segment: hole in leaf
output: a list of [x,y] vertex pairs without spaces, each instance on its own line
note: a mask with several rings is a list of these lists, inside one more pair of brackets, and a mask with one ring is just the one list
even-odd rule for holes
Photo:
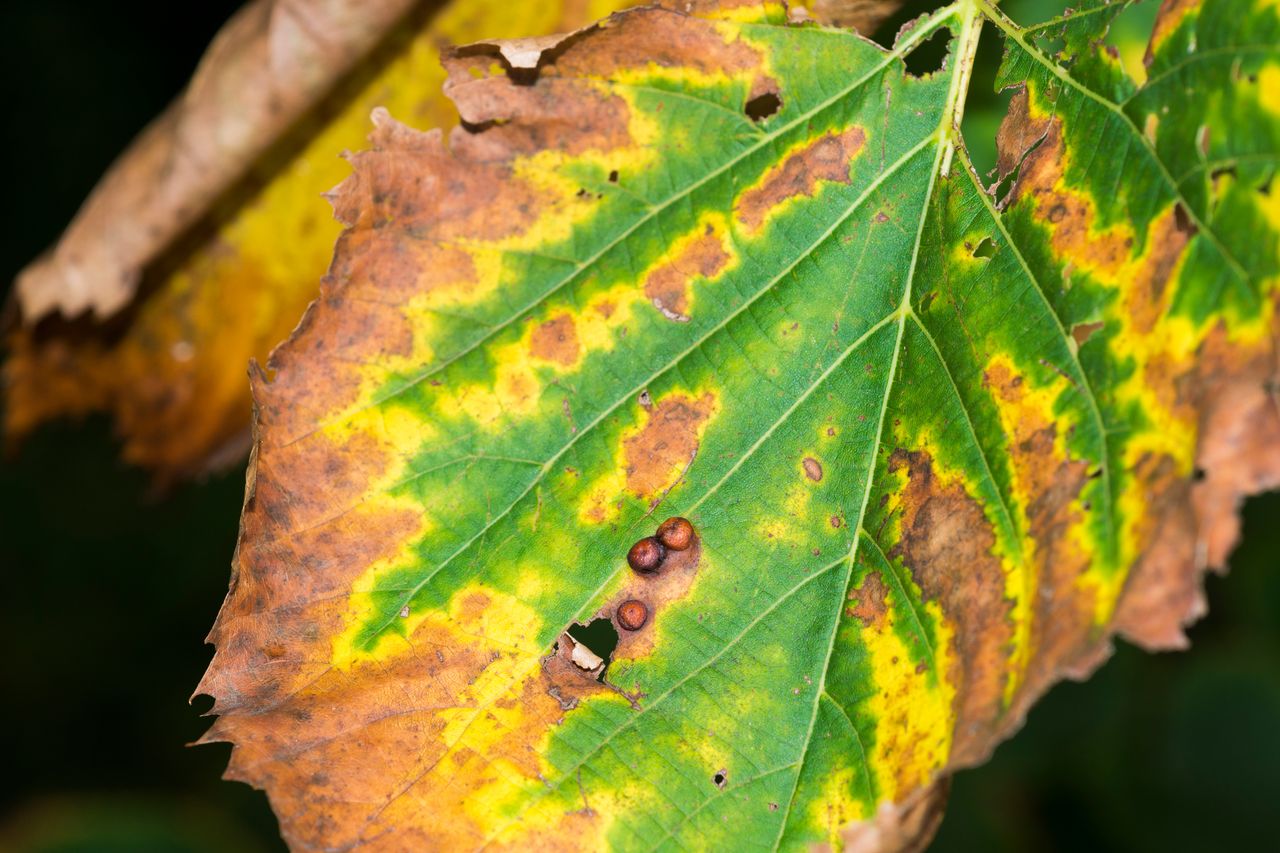
[[1207,473],[1204,468],[1197,466],[1194,470],[1192,476],[1193,482],[1200,482],[1204,480],[1207,475]]
[[[923,16],[934,11],[939,5],[932,0],[905,0],[905,2],[886,4],[893,11],[870,30],[865,32],[858,28],[860,35],[871,39],[886,49],[892,49],[901,39],[917,25]],[[851,11],[863,11],[866,4],[848,2],[844,4],[827,2],[827,15],[832,7],[848,6]],[[835,25],[853,27],[852,21]],[[818,3],[800,4],[813,8]]]
[[1100,466],[1090,470],[1086,472],[1086,477],[1091,480],[1099,478],[1102,474],[1103,468]]
[[948,54],[948,47],[953,36],[949,29],[940,29],[913,49],[904,59],[907,75],[918,78],[940,71],[945,65]]
[[782,103],[778,95],[771,92],[766,92],[751,99],[744,105],[744,113],[754,122],[759,122],[775,114],[780,110]]
[[1074,324],[1071,330],[1071,334],[1078,347],[1083,346],[1095,333],[1103,328],[1104,323],[1099,321]]
[[608,181],[615,184],[618,183],[619,177],[619,173],[617,169],[610,171],[608,177]]
[[722,790],[726,787],[727,781],[727,772],[725,769],[721,769],[714,774],[713,778],[713,782],[716,786],[718,788]]
[[568,628],[566,633],[575,641],[605,662],[600,674],[601,679],[611,660],[612,655],[616,649],[619,641],[619,634],[609,618],[602,617],[593,620],[585,626],[576,623]]
[[972,253],[972,257],[979,258],[988,259],[994,256],[996,249],[995,245],[991,238],[987,237],[982,239]]

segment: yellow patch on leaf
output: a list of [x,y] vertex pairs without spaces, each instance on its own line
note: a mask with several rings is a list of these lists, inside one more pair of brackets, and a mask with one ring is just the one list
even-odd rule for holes
[[951,630],[936,601],[927,602],[924,608],[939,627],[934,653],[939,675],[935,679],[914,660],[911,652],[895,630],[894,607],[910,607],[910,602],[897,602],[894,591],[886,590],[883,613],[862,629],[860,640],[869,657],[876,689],[868,705],[869,715],[876,720],[875,744],[868,758],[876,778],[878,795],[882,800],[897,802],[905,794],[927,784],[946,763],[950,753],[955,718],[952,706],[955,693],[954,685],[945,677],[951,657]]
[[[984,382],[995,402],[1003,433],[1007,437],[1012,478],[1011,489],[1015,505],[1022,510],[1022,518],[1018,522],[1021,554],[1006,556],[1006,597],[1012,604],[1012,623],[1014,630],[1010,652],[1010,676],[1005,686],[1005,701],[1009,702],[1019,686],[1036,648],[1033,640],[1034,608],[1043,570],[1044,556],[1037,553],[1037,537],[1049,523],[1036,517],[1033,508],[1040,496],[1050,493],[1056,476],[1067,467],[1069,457],[1065,439],[1074,425],[1063,421],[1053,411],[1059,396],[1076,391],[1066,376],[1057,374],[1050,384],[1033,387],[1005,355],[999,354],[990,359],[984,371]],[[1083,516],[1076,514],[1071,523],[1072,537],[1083,536]],[[1081,560],[1088,552],[1083,548],[1077,548]]]

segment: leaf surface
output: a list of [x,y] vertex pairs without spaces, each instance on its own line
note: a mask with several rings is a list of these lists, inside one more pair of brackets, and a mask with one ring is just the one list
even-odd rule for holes
[[[199,691],[216,697],[210,739],[235,743],[229,775],[265,788],[295,848],[795,848],[818,841],[882,849],[913,844],[931,828],[946,774],[981,761],[1052,682],[1096,667],[1117,629],[1151,646],[1175,646],[1200,606],[1198,569],[1221,564],[1236,536],[1234,508],[1241,495],[1280,483],[1280,421],[1266,384],[1275,374],[1276,217],[1270,192],[1278,118],[1263,82],[1278,67],[1275,6],[1228,0],[1163,9],[1152,42],[1151,80],[1138,90],[1098,43],[1118,5],[1094,7],[1024,32],[985,3],[962,1],[917,19],[887,51],[849,32],[789,23],[782,7],[713,4],[623,12],[541,54],[535,70],[500,63],[528,46],[481,45],[448,54],[448,90],[466,124],[445,139],[375,114],[376,132],[335,199],[345,230],[319,301],[254,382],[259,426],[231,592],[211,636],[218,650]],[[968,161],[959,128],[975,46],[982,31],[1007,43],[999,85],[1019,89],[999,137],[1001,181],[988,195]],[[689,518],[697,535],[651,576],[627,568],[627,549],[669,515]],[[953,39],[943,68],[922,78],[907,73],[902,58],[940,31]],[[1228,115],[1247,129],[1206,149],[1189,124],[1216,126]],[[620,604],[636,599],[648,613],[638,631],[621,625]],[[1230,98],[1208,83],[1233,74]]]

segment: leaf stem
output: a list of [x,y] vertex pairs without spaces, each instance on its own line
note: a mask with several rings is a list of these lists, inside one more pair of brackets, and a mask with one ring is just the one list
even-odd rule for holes
[[946,147],[941,166],[941,176],[948,177],[956,144],[962,140],[960,129],[976,52],[984,22],[979,5],[980,0],[966,0],[960,4],[961,16],[961,27],[958,37],[959,42],[954,57],[959,64],[952,79],[942,124]]

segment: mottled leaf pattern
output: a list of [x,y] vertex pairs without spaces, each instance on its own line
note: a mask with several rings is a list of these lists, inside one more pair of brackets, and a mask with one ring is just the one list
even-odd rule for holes
[[[498,44],[451,53],[447,88],[466,124],[448,138],[403,127],[384,112],[335,203],[346,230],[318,302],[255,383],[259,429],[232,589],[212,636],[218,651],[200,690],[216,697],[212,739],[235,743],[229,775],[265,788],[296,848],[800,848],[813,842],[901,845],[887,827],[923,827],[937,779],[983,759],[1054,680],[1095,667],[1116,629],[1152,646],[1174,645],[1199,604],[1198,569],[1226,556],[1239,495],[1280,480],[1280,424],[1266,385],[1274,370],[1277,212],[1270,189],[1280,120],[1267,80],[1280,72],[1274,3],[1166,4],[1152,41],[1151,81],[1137,91],[1098,43],[1117,6],[1094,7],[1024,32],[985,2],[960,1],[916,20],[888,52],[852,33],[789,21],[784,7],[729,4],[627,11],[544,52],[537,69],[505,69]],[[999,185],[989,195],[969,163],[959,129],[975,45],[982,33],[1007,45],[999,84],[1019,89],[1001,132]],[[669,515],[691,519],[697,539],[649,576],[628,569],[626,550]],[[572,626],[610,618],[629,599],[645,602],[649,619],[610,650]],[[952,35],[947,64],[923,78],[908,74],[901,59],[940,30]]]

